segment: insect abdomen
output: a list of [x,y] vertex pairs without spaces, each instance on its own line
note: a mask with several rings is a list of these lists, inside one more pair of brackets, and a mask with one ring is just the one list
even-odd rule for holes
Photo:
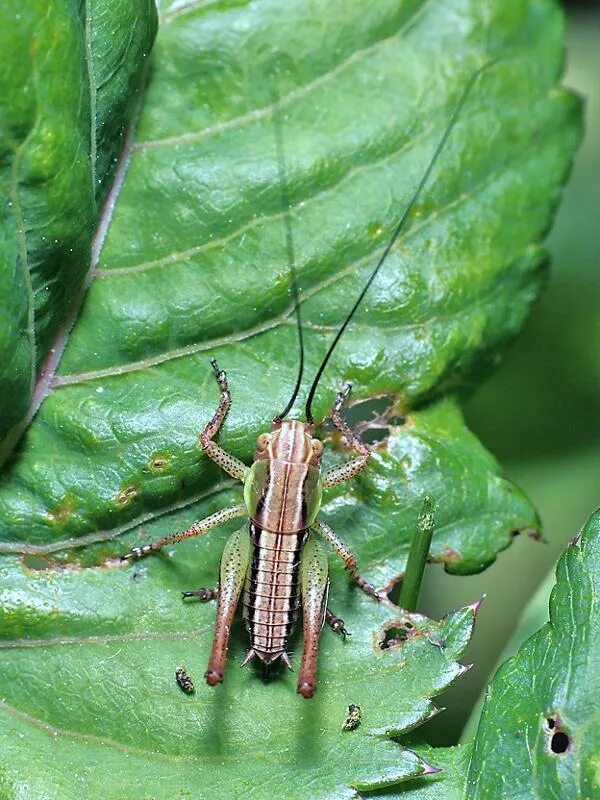
[[307,529],[293,533],[269,532],[250,521],[250,536],[253,547],[252,559],[244,590],[243,609],[251,642],[249,657],[255,656],[266,663],[270,663],[281,656],[287,664],[286,643],[295,622],[299,604],[298,582],[301,551],[308,534]]

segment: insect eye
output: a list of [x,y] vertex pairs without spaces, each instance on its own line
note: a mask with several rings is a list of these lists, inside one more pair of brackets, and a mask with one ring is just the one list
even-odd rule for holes
[[260,450],[265,450],[269,444],[270,438],[269,434],[264,433],[260,435],[257,439],[257,448]]

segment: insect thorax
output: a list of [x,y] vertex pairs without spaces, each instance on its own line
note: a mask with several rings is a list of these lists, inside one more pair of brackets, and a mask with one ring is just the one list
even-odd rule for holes
[[322,491],[320,473],[320,465],[322,453],[322,443],[310,435],[310,426],[298,421],[284,420],[274,424],[272,432],[258,437],[256,457],[244,486],[244,497],[251,519],[263,529],[285,533],[293,533],[307,528],[313,523],[320,508]]

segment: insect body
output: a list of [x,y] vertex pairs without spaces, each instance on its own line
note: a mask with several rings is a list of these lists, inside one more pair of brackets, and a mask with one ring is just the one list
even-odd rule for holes
[[[231,401],[226,376],[214,360],[212,364],[221,392],[219,408],[199,438],[202,449],[229,474],[243,482],[245,503],[222,510],[192,525],[188,530],[133,550],[126,558],[142,556],[165,545],[203,534],[218,524],[248,514],[250,522],[232,535],[226,545],[221,561],[215,634],[205,679],[212,686],[223,680],[230,628],[241,595],[251,646],[244,663],[256,657],[267,666],[278,660],[291,667],[286,647],[300,604],[303,612],[304,645],[297,690],[306,698],[315,693],[318,643],[321,629],[326,619],[335,631],[346,634],[342,620],[327,611],[328,572],[327,557],[317,537],[323,538],[338,551],[352,577],[367,594],[378,597],[376,590],[358,574],[355,557],[326,523],[318,519],[322,491],[356,475],[367,465],[371,451],[349,428],[341,413],[349,389],[338,394],[331,415],[332,421],[359,455],[348,462],[321,473],[322,443],[312,436],[313,424],[276,418],[271,431],[258,437],[254,464],[249,468],[213,441],[227,414]],[[215,595],[211,590],[183,593],[206,600]]]
[[210,686],[222,683],[231,626],[240,598],[251,644],[244,663],[256,658],[268,667],[278,660],[291,667],[287,646],[298,611],[301,607],[304,639],[297,691],[306,698],[312,697],[316,689],[318,643],[324,620],[345,637],[344,622],[327,609],[328,563],[322,540],[330,544],[342,558],[351,577],[367,595],[380,599],[376,589],[358,574],[355,556],[318,515],[323,491],[355,476],[367,466],[372,450],[350,429],[341,412],[351,386],[338,393],[331,412],[331,420],[356,455],[344,464],[321,472],[323,445],[314,435],[314,423],[311,408],[318,384],[335,347],[392,248],[422,190],[481,69],[472,76],[411,199],[407,205],[389,241],[365,285],[329,347],[309,390],[305,412],[306,422],[286,418],[298,394],[302,381],[304,356],[299,296],[295,273],[292,234],[285,177],[284,157],[279,128],[277,141],[280,184],[299,341],[300,359],[295,389],[285,409],[274,418],[271,431],[258,437],[254,463],[250,468],[214,442],[232,403],[226,375],[213,359],[212,364],[220,391],[219,407],[199,438],[201,449],[228,474],[244,483],[244,503],[224,509],[194,524],[188,530],[133,549],[125,558],[135,558],[187,538],[202,535],[217,525],[237,517],[247,516],[250,521],[229,538],[221,558],[219,588],[184,593],[184,597],[196,596],[202,601],[218,597],[214,640],[205,677]]
[[348,707],[348,713],[342,725],[342,730],[352,730],[358,727],[360,724],[362,716],[362,711],[360,705],[354,704],[350,704]]
[[175,672],[175,676],[177,683],[183,692],[187,694],[193,694],[195,691],[195,687],[194,683],[192,679],[188,674],[186,668],[183,666],[179,666]]

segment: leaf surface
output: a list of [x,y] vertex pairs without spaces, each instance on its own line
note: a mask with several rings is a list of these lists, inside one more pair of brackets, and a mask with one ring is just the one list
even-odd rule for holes
[[[362,286],[435,149],[458,97],[475,69],[497,58],[482,75],[401,238],[328,366],[317,396],[316,417],[324,417],[342,380],[352,380],[357,399],[384,398],[389,433],[365,475],[330,494],[322,512],[357,553],[362,572],[387,588],[400,577],[424,493],[434,497],[437,526],[430,556],[455,572],[480,571],[510,542],[511,532],[536,528],[536,514],[520,492],[501,478],[497,465],[465,428],[456,399],[494,360],[499,347],[518,331],[543,281],[545,255],[540,247],[579,135],[577,99],[556,86],[562,66],[562,18],[552,2],[415,2],[340,0],[313,4],[261,2],[164,3],[152,68],[116,173],[111,147],[98,145],[92,162],[101,194],[112,191],[101,220],[89,289],[56,374],[49,374],[48,395],[0,480],[0,530],[3,654],[1,723],[8,745],[0,770],[0,786],[8,797],[155,796],[212,797],[304,797],[309,770],[311,797],[342,798],[424,773],[425,762],[390,739],[429,718],[433,697],[463,672],[457,660],[467,644],[475,608],[462,609],[439,623],[416,617],[410,636],[396,618],[396,643],[381,651],[376,633],[402,613],[385,602],[379,608],[347,587],[340,565],[332,565],[331,604],[354,634],[345,645],[324,631],[318,696],[311,704],[297,698],[292,674],[263,684],[254,669],[236,669],[247,645],[239,624],[234,633],[226,684],[212,692],[202,682],[214,611],[204,606],[184,607],[179,591],[214,584],[226,531],[183,544],[131,568],[117,559],[133,544],[172,532],[238,498],[237,489],[201,454],[196,439],[216,407],[217,391],[208,361],[216,356],[228,373],[235,401],[219,443],[249,463],[256,437],[284,405],[294,383],[297,357],[273,129],[272,90],[279,90],[309,374],[314,374],[332,336]],[[136,35],[138,24],[119,24],[111,3],[91,7],[99,26],[87,43],[95,54],[107,50],[112,18],[120,36]],[[120,129],[110,108],[131,114],[131,86],[95,106],[109,143]],[[183,696],[172,675],[182,661],[199,684],[195,697]],[[365,718],[356,731],[340,731],[348,705],[362,705]],[[110,84],[112,66],[92,61],[96,91]],[[329,464],[343,457],[339,442],[325,432]]]
[[46,389],[47,374],[55,365],[82,294],[90,265],[91,241],[137,97],[143,69],[156,29],[156,12],[152,0],[132,0],[126,4],[108,0],[32,0],[25,5],[17,0],[7,0],[0,10],[0,46],[4,61],[0,74],[0,182],[5,200],[0,211],[0,371],[0,444],[0,461],[5,459]]
[[[432,770],[421,758],[390,740],[389,735],[422,722],[435,712],[430,699],[464,671],[456,660],[468,642],[476,608],[464,608],[437,624],[419,616],[407,616],[391,605],[353,596],[346,599],[344,615],[353,636],[346,642],[325,631],[321,644],[319,702],[307,702],[295,693],[296,676],[289,672],[265,683],[252,668],[238,669],[245,638],[236,625],[226,684],[214,691],[200,681],[212,631],[212,611],[205,607],[183,608],[178,592],[165,587],[165,564],[144,567],[144,575],[133,581],[129,570],[117,570],[132,603],[139,604],[137,616],[120,618],[121,632],[2,643],[3,681],[0,713],[4,744],[0,788],[10,798],[25,790],[29,797],[110,797],[152,797],[159,786],[162,797],[240,797],[248,795],[300,798],[309,790],[312,798],[358,798],[357,790],[378,787]],[[107,570],[86,570],[69,576],[72,592],[77,595],[80,615],[86,597],[102,589],[115,591],[114,581]],[[196,694],[186,697],[177,686],[173,672],[183,663],[197,682]],[[356,730],[341,731],[350,703],[360,703],[363,719]],[[159,604],[152,630],[147,630],[149,600]],[[63,632],[77,630],[64,613],[59,614]],[[173,609],[166,631],[160,616],[168,605]],[[390,627],[392,640],[384,651],[379,647]],[[402,630],[406,641],[395,640]]]
[[468,796],[474,800],[497,797],[499,791],[507,798],[592,799],[600,793],[600,605],[598,594],[600,567],[600,510],[589,519],[581,534],[571,542],[557,567],[557,582],[550,599],[550,620],[521,647],[517,655],[504,663],[490,685],[475,740],[473,755],[468,774]]

